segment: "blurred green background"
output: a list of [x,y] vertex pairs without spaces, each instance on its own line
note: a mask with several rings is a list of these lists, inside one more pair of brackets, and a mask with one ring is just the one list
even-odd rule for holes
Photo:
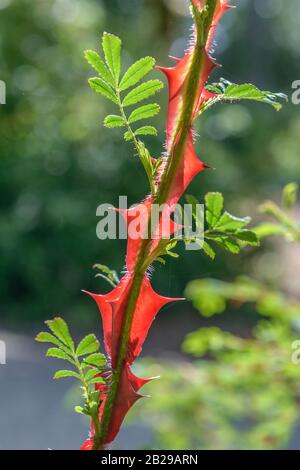
[[[119,195],[128,195],[130,205],[141,200],[147,190],[147,182],[140,164],[118,131],[110,131],[102,127],[103,117],[112,109],[106,101],[92,92],[87,85],[90,69],[83,56],[84,49],[100,50],[100,37],[104,30],[122,37],[124,67],[142,56],[153,55],[161,65],[171,64],[167,54],[180,55],[185,49],[191,24],[185,0],[0,0],[0,79],[6,83],[7,91],[6,105],[0,105],[0,243],[1,261],[0,266],[1,328],[7,331],[31,333],[41,328],[42,321],[58,313],[68,320],[78,330],[91,329],[99,325],[96,307],[80,293],[81,289],[103,292],[108,288],[103,281],[95,278],[91,267],[97,261],[121,272],[124,265],[125,243],[118,241],[99,241],[96,237],[96,207],[103,202],[117,204]],[[222,191],[228,208],[237,215],[258,217],[256,207],[265,198],[278,199],[282,186],[289,181],[299,181],[300,167],[299,149],[300,137],[300,111],[290,100],[279,114],[267,106],[256,104],[225,105],[208,112],[198,126],[199,138],[196,148],[202,160],[217,169],[199,175],[188,190],[202,199],[206,191]],[[223,65],[210,80],[225,78],[236,83],[251,82],[263,89],[286,93],[291,98],[293,80],[300,79],[300,3],[296,0],[241,0],[234,3],[239,7],[227,14],[217,32],[215,57]],[[182,295],[188,281],[204,277],[215,277],[231,281],[237,275],[246,274],[297,295],[299,288],[299,252],[266,243],[260,248],[247,250],[239,257],[220,252],[214,262],[200,253],[182,252],[181,260],[170,260],[167,267],[157,268],[154,278],[155,287],[164,295]],[[183,334],[203,323],[190,304],[174,306],[156,325],[145,351],[155,355],[177,351]],[[158,156],[163,147],[167,97],[166,87],[159,97],[163,111],[156,121],[160,138],[148,138],[147,142],[153,154]],[[246,328],[256,314],[242,308],[238,314],[230,312],[221,321],[231,328]],[[173,315],[176,330],[164,339]]]

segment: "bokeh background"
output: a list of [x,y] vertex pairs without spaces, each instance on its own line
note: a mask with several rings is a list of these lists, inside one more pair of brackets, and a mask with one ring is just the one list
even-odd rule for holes
[[[141,200],[147,190],[147,182],[140,164],[118,131],[110,131],[102,127],[102,119],[113,108],[89,89],[86,79],[93,74],[82,56],[85,49],[100,50],[100,37],[104,30],[122,37],[124,68],[139,57],[153,55],[159,64],[171,64],[168,55],[181,55],[185,49],[191,25],[186,0],[0,0],[0,77],[7,85],[6,105],[0,105],[0,253],[0,294],[1,302],[0,337],[7,345],[7,365],[0,365],[0,449],[17,449],[78,448],[87,434],[87,425],[73,414],[72,405],[76,391],[69,382],[55,383],[50,379],[58,364],[43,357],[44,349],[34,343],[35,333],[43,328],[43,321],[57,314],[62,316],[71,324],[75,337],[95,330],[101,338],[101,327],[96,306],[80,292],[82,288],[103,293],[109,288],[92,271],[93,263],[101,263],[119,271],[123,269],[125,245],[119,241],[99,241],[96,236],[96,207],[103,202],[117,204],[119,195],[128,195],[130,204]],[[188,191],[202,199],[206,191],[219,191],[224,194],[227,208],[238,216],[252,215],[255,222],[259,220],[257,205],[267,198],[278,200],[282,187],[290,181],[299,181],[300,108],[289,101],[279,114],[267,106],[254,103],[222,106],[209,112],[198,125],[199,138],[197,150],[203,161],[217,169],[198,176]],[[157,319],[144,348],[143,357],[152,357],[138,367],[166,367],[159,386],[148,386],[147,393],[157,394],[154,401],[161,409],[156,421],[150,423],[140,403],[116,443],[116,449],[158,446],[156,436],[159,431],[162,447],[289,447],[300,448],[300,436],[297,432],[297,408],[291,410],[294,419],[283,440],[241,443],[228,439],[231,430],[217,419],[222,398],[217,396],[199,416],[199,425],[193,424],[194,435],[180,441],[180,427],[191,426],[183,417],[195,414],[202,391],[207,387],[211,396],[221,390],[203,378],[198,390],[187,386],[187,390],[194,391],[185,407],[180,408],[180,384],[185,378],[201,372],[201,365],[194,368],[192,359],[182,353],[180,345],[185,334],[201,326],[217,325],[227,330],[247,335],[258,316],[252,308],[230,309],[216,319],[201,317],[190,303],[168,307]],[[300,78],[300,5],[298,0],[240,0],[235,2],[238,8],[227,14],[217,32],[215,57],[224,66],[214,74],[213,80],[223,77],[236,83],[251,82],[264,89],[292,94],[292,82]],[[238,275],[245,274],[297,298],[300,284],[299,247],[279,241],[265,243],[258,249],[248,249],[240,256],[219,252],[214,262],[200,253],[183,252],[180,261],[171,259],[166,266],[155,269],[154,284],[161,294],[181,296],[189,280],[208,277],[231,281]],[[150,138],[146,141],[154,155],[160,155],[164,138],[167,93],[166,86],[159,99],[163,110],[155,123],[159,130],[159,138]],[[201,426],[201,416],[208,412],[215,413],[207,428]],[[214,429],[209,443],[200,441],[199,435],[209,429]],[[286,432],[286,423],[281,414],[274,425]],[[239,430],[246,425],[237,421]],[[152,76],[161,77],[157,70]]]

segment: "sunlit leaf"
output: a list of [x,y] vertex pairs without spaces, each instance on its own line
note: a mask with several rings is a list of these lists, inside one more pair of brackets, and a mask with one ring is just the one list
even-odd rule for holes
[[249,224],[251,220],[249,217],[243,218],[239,218],[232,215],[228,212],[224,212],[217,222],[214,226],[214,229],[226,232],[227,231],[235,231],[241,229]]
[[119,90],[123,91],[130,87],[135,85],[146,75],[152,70],[155,64],[155,60],[151,57],[146,57],[141,59],[136,62],[127,70],[122,79],[120,83]]
[[117,97],[115,93],[111,87],[105,82],[101,79],[97,77],[95,77],[89,79],[89,83],[90,87],[96,91],[96,92],[101,94],[108,99],[116,104],[118,103]]
[[52,320],[49,320],[45,322],[49,328],[58,338],[62,343],[70,348],[70,350],[74,351],[74,343],[70,334],[68,326],[65,321],[61,318],[57,317]]
[[104,123],[105,127],[111,128],[120,127],[124,126],[124,121],[122,117],[121,116],[113,115],[109,115],[104,119]]
[[120,39],[116,36],[105,32],[102,38],[102,43],[103,51],[105,56],[106,62],[115,80],[116,85],[119,80],[121,68],[121,47],[122,43]]
[[94,334],[90,334],[83,338],[77,347],[76,352],[77,356],[81,356],[86,354],[90,354],[95,352],[99,350],[100,346],[99,342]]
[[144,126],[139,128],[135,131],[135,135],[137,136],[144,135],[152,135],[157,136],[157,131],[155,127],[151,126]]
[[156,80],[150,80],[142,84],[135,88],[126,95],[123,101],[123,105],[124,107],[133,105],[148,98],[152,96],[156,93],[163,88],[163,84],[160,80],[154,79]]
[[106,66],[97,52],[91,50],[87,50],[86,52],[85,50],[85,55],[86,59],[91,66],[96,70],[102,79],[111,85],[114,86],[114,80],[112,75],[110,71]]
[[205,198],[206,210],[206,220],[209,226],[210,227],[214,227],[218,221],[221,215],[222,209],[223,211],[224,202],[224,198],[222,194],[220,193],[213,193],[211,192],[206,194]]
[[84,359],[84,363],[98,367],[102,367],[105,366],[106,362],[106,359],[104,355],[99,353],[95,353],[90,355]]
[[80,379],[80,375],[77,373],[73,371],[67,370],[60,370],[56,372],[53,377],[55,379],[59,379],[68,377],[72,377],[75,378]]
[[150,118],[158,114],[160,110],[160,106],[157,104],[149,104],[140,107],[136,109],[130,114],[129,119],[128,118],[129,123],[133,123],[140,120]]
[[65,360],[74,364],[74,363],[73,359],[60,349],[56,348],[49,348],[46,354],[47,357],[51,357]]

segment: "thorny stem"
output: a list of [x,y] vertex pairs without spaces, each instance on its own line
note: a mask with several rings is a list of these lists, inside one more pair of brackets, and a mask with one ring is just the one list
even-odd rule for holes
[[[205,8],[206,16],[202,30],[197,29],[196,45],[191,60],[190,69],[187,77],[182,109],[179,118],[176,133],[170,149],[166,166],[162,175],[160,183],[154,202],[158,204],[163,204],[167,199],[168,195],[174,176],[184,152],[190,129],[193,119],[193,111],[197,95],[203,61],[203,54],[207,40],[210,28],[217,4],[217,0],[207,0]],[[143,280],[148,264],[147,262],[152,239],[143,241],[132,277],[130,290],[127,304],[124,315],[124,319],[116,366],[112,374],[111,383],[106,400],[102,415],[101,424],[101,428],[99,438],[94,437],[93,450],[102,449],[108,432],[113,411],[118,392],[122,372],[125,362],[128,348],[129,336],[135,308],[139,295]],[[180,138],[176,144],[176,139],[180,132]],[[128,123],[129,132],[133,133]],[[134,143],[136,147],[135,137],[133,136]],[[126,115],[124,121],[127,122]]]

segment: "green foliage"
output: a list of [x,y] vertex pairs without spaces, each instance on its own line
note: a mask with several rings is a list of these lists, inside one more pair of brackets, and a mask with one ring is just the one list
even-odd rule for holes
[[103,372],[107,369],[107,362],[105,356],[99,352],[100,346],[99,342],[94,334],[90,334],[83,338],[76,347],[72,338],[67,323],[61,318],[56,318],[45,322],[54,335],[47,332],[40,332],[36,337],[36,341],[40,342],[53,344],[58,347],[47,349],[46,356],[64,360],[72,364],[76,370],[63,369],[58,371],[54,374],[54,379],[70,378],[74,378],[80,381],[82,393],[84,401],[84,407],[76,406],[75,411],[90,416],[96,426],[98,426],[98,411],[101,403],[99,392],[94,390],[94,385],[99,383],[104,384]]
[[233,302],[237,305],[242,305],[246,303],[255,303],[257,312],[264,316],[275,316],[280,317],[284,311],[286,316],[291,321],[299,315],[300,311],[300,305],[293,300],[291,302],[275,290],[268,287],[248,277],[239,277],[233,282],[228,283],[223,281],[212,279],[206,279],[196,280],[189,283],[186,289],[186,295],[188,299],[192,301],[195,308],[200,311],[203,316],[209,317],[214,315],[223,313],[225,311],[227,302]]
[[[194,280],[188,284],[185,294],[199,313],[206,318],[239,308],[257,314],[251,316],[254,325],[245,329],[235,321],[234,331],[224,331],[210,321],[210,326],[191,332],[185,337],[182,347],[183,353],[191,355],[193,362],[172,363],[164,362],[159,372],[165,379],[153,385],[154,391],[152,399],[144,405],[142,411],[136,410],[139,420],[144,420],[156,436],[155,446],[162,449],[279,449],[287,446],[291,435],[300,418],[299,404],[300,392],[299,386],[300,368],[293,360],[295,349],[299,360],[300,301],[281,292],[274,286],[243,276],[229,282],[213,279]],[[218,226],[222,217],[223,197],[209,195],[206,199],[206,217],[212,227]],[[288,211],[295,202],[294,194],[296,189],[294,184],[284,188],[283,198]],[[142,362],[140,367],[146,375],[159,367],[154,361]],[[282,234],[289,233],[291,227],[285,223],[286,212],[277,214],[278,206],[275,213],[280,219]],[[196,204],[195,198],[190,196],[188,202]],[[180,428],[180,433],[173,431]]]
[[281,93],[274,93],[260,90],[255,86],[251,84],[234,84],[222,78],[219,83],[215,83],[207,86],[207,90],[215,94],[216,96],[211,98],[205,103],[200,111],[200,115],[202,113],[212,106],[221,102],[234,102],[244,100],[256,101],[268,104],[274,107],[276,111],[282,110],[282,105],[278,100],[287,100],[287,96]]
[[292,208],[295,204],[297,200],[298,190],[298,184],[293,182],[288,184],[284,187],[284,188],[282,192],[282,202],[284,209],[288,210]]
[[[121,70],[121,40],[115,36],[110,34],[104,33],[102,41],[103,52],[105,57],[106,66],[100,56],[95,52],[90,50],[85,52],[85,56],[90,65],[99,73],[100,78],[93,78],[89,79],[89,84],[96,92],[100,93],[109,100],[118,105],[120,115],[107,115],[104,120],[104,125],[109,128],[121,127],[125,126],[127,129],[124,135],[125,141],[132,141],[140,159],[144,167],[148,178],[152,193],[156,190],[153,178],[153,172],[150,166],[156,166],[159,164],[150,165],[149,162],[150,155],[143,142],[139,140],[139,136],[152,135],[157,136],[157,131],[155,127],[147,125],[138,128],[134,131],[130,125],[141,120],[152,118],[158,114],[160,110],[160,106],[155,103],[143,105],[133,110],[127,118],[125,108],[141,102],[149,98],[162,89],[163,83],[159,80],[155,79],[142,83],[135,87],[142,79],[152,71],[155,65],[155,60],[151,57],[146,57],[139,60],[129,67],[119,82]],[[121,93],[125,91],[126,95],[122,98]],[[133,87],[134,88],[128,92],[126,90]]]
[[295,220],[290,212],[297,200],[298,187],[297,183],[291,183],[284,187],[282,194],[282,207],[272,201],[265,201],[260,207],[260,212],[269,215],[274,220],[271,222],[264,222],[255,227],[255,232],[259,238],[263,238],[277,235],[284,236],[288,242],[300,242],[300,226],[299,221]]
[[[152,135],[157,136],[157,131],[155,127],[151,126],[143,126],[139,128],[135,131],[135,136],[146,135]],[[159,159],[158,160],[160,163]]]
[[95,277],[99,277],[104,279],[113,287],[115,287],[120,281],[117,272],[104,265],[100,264],[96,264],[92,267],[100,272],[98,273],[97,273]]
[[104,126],[108,128],[121,127],[125,125],[124,120],[121,116],[113,115],[108,115],[104,120]]
[[155,64],[155,59],[151,57],[146,57],[141,59],[136,62],[131,66],[129,68],[124,75],[121,81],[119,89],[121,92],[135,85],[149,73],[154,68]]
[[120,39],[116,36],[105,32],[102,38],[102,46],[105,57],[106,63],[114,79],[115,86],[118,84],[121,70],[121,47],[122,43]]
[[[249,217],[243,218],[236,217],[224,210],[224,198],[222,194],[218,193],[207,193],[205,197],[205,218],[207,227],[204,233],[204,243],[200,241],[201,246],[206,255],[213,259],[215,258],[215,251],[211,246],[211,242],[234,255],[240,253],[242,247],[249,246],[259,246],[259,240],[255,232],[246,228],[252,220]],[[193,196],[187,196],[187,202],[193,206],[193,217],[198,227],[201,227],[201,220],[198,220],[195,208],[200,202]],[[194,240],[185,240],[189,243]]]
[[161,81],[157,79],[153,79],[155,80],[150,80],[140,85],[129,92],[125,97],[122,102],[122,106],[125,107],[131,106],[147,99],[155,94],[163,88],[163,85]]
[[86,52],[85,50],[85,57],[89,64],[97,71],[99,75],[103,80],[105,82],[114,87],[114,80],[112,75],[110,71],[104,63],[101,58],[97,52],[91,50],[87,50]]
[[117,105],[118,101],[117,97],[115,93],[109,85],[101,79],[97,77],[89,79],[89,83],[90,87],[96,91],[96,92],[101,94],[105,97]]
[[145,105],[134,110],[130,115],[128,119],[128,121],[130,124],[140,120],[146,119],[154,116],[159,113],[161,107],[157,104],[148,104],[150,105]]

